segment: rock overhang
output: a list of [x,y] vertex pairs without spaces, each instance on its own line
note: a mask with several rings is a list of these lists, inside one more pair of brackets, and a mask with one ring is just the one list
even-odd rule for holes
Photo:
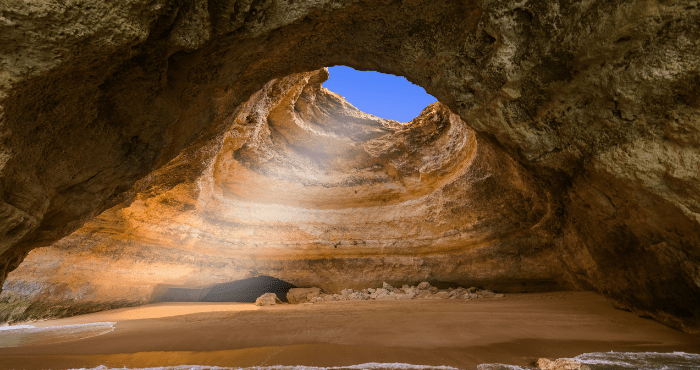
[[[697,327],[699,236],[697,186],[698,83],[697,5],[676,3],[532,1],[525,4],[410,1],[392,4],[381,2],[217,3],[196,2],[183,6],[165,1],[149,3],[134,2],[88,9],[76,5],[8,3],[4,23],[2,118],[4,130],[3,207],[7,219],[2,256],[4,274],[16,266],[30,248],[54,242],[120,199],[112,196],[128,189],[135,181],[172,158],[193,140],[206,149],[224,132],[244,101],[272,78],[335,64],[399,74],[427,89],[473,129],[518,162],[553,194],[557,252],[571,283],[596,289],[621,306],[689,330]],[[33,31],[44,37],[25,38],[17,30]]]

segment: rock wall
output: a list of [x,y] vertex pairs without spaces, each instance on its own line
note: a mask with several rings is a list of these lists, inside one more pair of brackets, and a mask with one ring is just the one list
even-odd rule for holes
[[[105,209],[136,196],[132,184],[168,162],[190,144],[204,149],[224,135],[248,99],[272,79],[337,64],[402,75],[423,87],[476,132],[477,141],[497,155],[511,156],[536,183],[544,184],[555,205],[556,253],[571,281],[581,287],[597,289],[616,304],[692,332],[700,328],[700,170],[700,97],[700,11],[695,1],[593,1],[539,0],[517,3],[502,1],[376,1],[328,0],[289,2],[283,0],[195,2],[133,0],[102,5],[79,1],[29,3],[17,0],[0,3],[0,138],[1,208],[0,269],[3,279],[35,247],[50,245]],[[219,184],[222,193],[236,190],[236,184]],[[256,149],[252,147],[239,158],[253,158]],[[250,160],[252,173],[262,164]],[[378,192],[389,197],[389,188]]]
[[298,286],[317,286],[330,293],[339,293],[342,289],[380,286],[384,280],[401,286],[427,280],[490,287],[504,292],[570,288],[553,241],[557,228],[549,193],[523,167],[473,132],[461,119],[437,102],[408,124],[389,121],[360,112],[341,97],[321,87],[328,75],[326,69],[274,80],[245,103],[224,137],[205,151],[197,144],[142,182],[135,200],[104,212],[76,232],[49,247],[34,250],[5,282],[5,295],[20,296],[25,303],[60,301],[99,307],[113,302],[140,303],[155,300],[168,287],[191,289],[262,275],[274,276]]

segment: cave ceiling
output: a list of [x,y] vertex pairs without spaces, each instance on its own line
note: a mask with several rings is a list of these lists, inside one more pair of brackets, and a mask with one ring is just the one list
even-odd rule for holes
[[[264,267],[304,271],[310,261],[321,261],[327,284],[355,284],[356,277],[377,273],[439,276],[440,280],[484,281],[511,287],[537,282],[599,291],[615,305],[692,332],[700,328],[700,11],[697,2],[681,1],[439,1],[151,1],[133,0],[115,3],[6,1],[0,4],[0,179],[0,268],[3,281],[35,247],[60,248],[62,238],[116,214],[154,219],[179,206],[183,225],[194,222],[209,235],[230,240],[231,229],[244,234],[248,223],[272,221],[282,240],[305,247],[247,247],[253,258],[288,262]],[[319,88],[324,68],[335,64],[404,76],[440,100],[405,128],[343,107],[344,100]],[[367,240],[367,245],[353,246],[333,242]],[[349,224],[345,234],[324,231]],[[163,204],[147,210],[148,201]],[[294,215],[291,209],[314,210]],[[139,241],[127,246],[137,253]],[[296,229],[282,225],[294,221]]]

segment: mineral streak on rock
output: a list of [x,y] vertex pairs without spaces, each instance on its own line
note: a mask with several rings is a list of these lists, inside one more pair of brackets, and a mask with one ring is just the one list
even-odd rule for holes
[[[203,168],[244,173],[222,164],[177,173],[177,167],[218,150],[224,134],[227,141],[241,141],[241,149],[230,145],[227,163],[247,170],[254,185],[263,177],[291,187],[296,204],[286,204],[278,198],[263,207],[312,207],[298,183],[314,178],[280,172],[281,162],[306,153],[280,148],[282,156],[244,162],[278,141],[255,141],[259,146],[242,147],[247,138],[264,138],[263,133],[227,131],[252,95],[272,79],[336,64],[402,75],[425,88],[445,106],[431,108],[436,117],[449,110],[474,130],[476,155],[506,158],[540,195],[524,195],[536,204],[552,205],[550,226],[523,239],[554,237],[545,245],[532,244],[559,262],[555,269],[579,287],[597,289],[615,304],[688,331],[700,330],[700,10],[696,1],[573,1],[563,0],[502,1],[414,0],[398,2],[344,0],[268,1],[208,1],[136,0],[113,2],[7,0],[0,3],[0,281],[16,268],[31,249],[55,243],[104,210],[127,200],[122,211],[114,210],[96,222],[125,225],[143,197],[128,205],[145,188],[154,195],[193,191]],[[381,182],[371,197],[359,197],[364,210],[378,203],[394,208],[451,189],[443,172],[454,169],[426,167],[426,177],[388,166],[385,175],[407,180],[397,190]],[[422,248],[413,241],[404,247],[387,247],[386,270],[421,264],[450,278],[454,267],[437,257],[394,260],[398,249],[412,253]],[[314,265],[287,264],[291,269],[360,270],[365,266],[340,244],[338,258],[320,257]],[[218,212],[230,194],[239,194],[242,185],[225,179],[211,185],[212,206],[197,211]],[[337,215],[343,209],[327,179],[307,184],[329,204],[314,210]],[[301,240],[352,240],[329,232],[322,233],[309,214],[298,216],[311,227]],[[505,247],[488,260],[515,259],[518,254]],[[259,248],[281,261],[289,257],[286,246],[277,254],[269,247]],[[435,238],[447,225],[431,224],[428,239]],[[135,243],[121,246],[135,253],[152,253]],[[463,221],[455,230],[463,230],[477,212],[470,209]],[[232,202],[246,203],[258,190],[252,189]],[[478,270],[478,263],[469,267],[490,279],[501,272]],[[313,145],[294,132],[275,132]],[[231,214],[223,214],[224,222],[237,222]],[[348,153],[348,164],[363,160]],[[500,227],[484,227],[483,236]],[[543,270],[554,266],[547,263],[533,267]],[[363,138],[346,136],[355,145]],[[415,220],[417,207],[406,216]],[[510,233],[503,245],[513,245]],[[530,223],[543,215],[537,210]],[[517,224],[503,219],[500,226]],[[469,192],[472,186],[454,185]],[[387,155],[379,144],[377,155]],[[453,158],[443,163],[465,163]],[[180,161],[165,165],[179,154]],[[200,206],[192,201],[181,207]]]

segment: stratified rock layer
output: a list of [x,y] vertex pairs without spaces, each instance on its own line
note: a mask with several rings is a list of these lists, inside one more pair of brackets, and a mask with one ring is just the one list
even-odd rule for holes
[[[494,156],[512,156],[549,195],[555,207],[557,258],[574,284],[599,290],[617,305],[691,331],[700,329],[700,94],[700,11],[696,2],[534,0],[529,2],[408,0],[399,2],[340,0],[272,1],[128,1],[101,3],[74,1],[27,2],[14,0],[0,4],[0,150],[1,198],[0,277],[4,278],[32,248],[52,244],[107,208],[134,197],[138,191],[127,192],[135,182],[162,166],[191,144],[205,151],[225,133],[250,97],[272,79],[337,64],[402,75],[423,87],[476,132],[477,150],[490,148]],[[273,173],[257,172],[275,164],[265,159],[260,163],[250,161],[250,172],[270,178]],[[390,202],[409,201],[387,188],[378,192]],[[235,183],[221,183],[219,192],[237,192]],[[334,194],[331,188],[320,193],[330,204]],[[256,149],[252,147],[238,159],[251,158]],[[431,189],[407,184],[405,188],[421,191]],[[317,228],[307,240],[320,239]],[[378,200],[362,199],[367,205]]]
[[327,76],[326,69],[273,81],[246,103],[225,136],[205,152],[197,145],[179,157],[138,185],[143,187],[132,204],[114,207],[55,245],[37,250],[8,278],[5,289],[36,301],[58,299],[75,303],[144,302],[156,299],[166,287],[195,288],[262,275],[274,276],[298,286],[317,286],[328,292],[378,285],[387,280],[398,285],[426,280],[483,286],[509,291],[527,291],[567,287],[567,281],[553,241],[555,220],[547,191],[515,161],[498,150],[487,140],[479,137],[458,117],[438,102],[426,108],[420,116],[406,124],[381,119],[358,111],[341,97],[321,87]]

